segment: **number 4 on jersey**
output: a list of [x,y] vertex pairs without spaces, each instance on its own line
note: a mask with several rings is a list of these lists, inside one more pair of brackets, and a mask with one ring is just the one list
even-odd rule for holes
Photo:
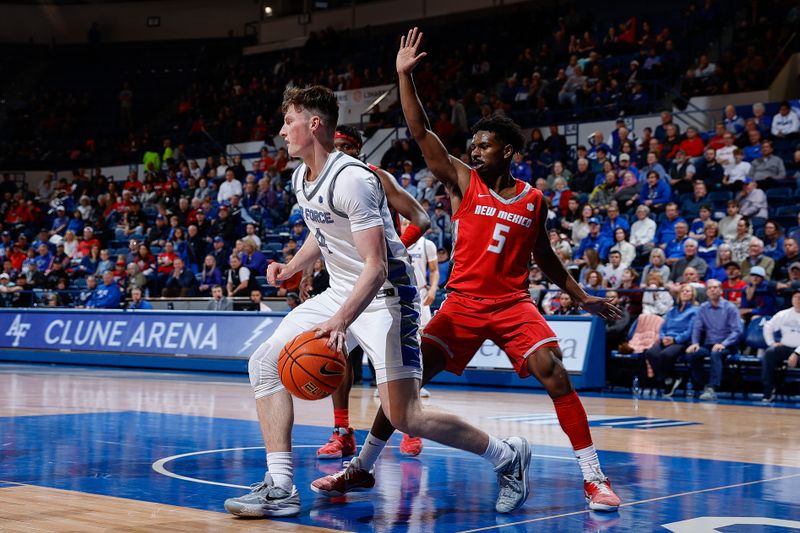
[[314,236],[315,236],[316,239],[320,248],[324,248],[328,253],[329,254],[333,254],[327,245],[326,240],[324,236],[321,232],[319,228],[317,228]]
[[506,234],[510,231],[511,227],[503,224],[497,223],[495,226],[493,234],[493,243],[488,247],[488,251],[493,253],[500,254],[502,251],[506,241]]

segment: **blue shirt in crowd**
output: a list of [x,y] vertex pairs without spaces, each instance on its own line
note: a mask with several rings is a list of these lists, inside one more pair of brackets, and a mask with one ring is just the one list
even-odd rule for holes
[[672,307],[669,312],[665,315],[665,320],[661,327],[660,337],[673,337],[675,344],[685,344],[690,340],[693,329],[694,323],[698,313],[699,307],[694,305],[689,304],[681,311],[677,305]]
[[693,327],[691,339],[692,344],[708,345],[721,344],[731,346],[738,342],[742,331],[742,325],[737,307],[728,300],[721,298],[716,306],[709,301],[701,304]]

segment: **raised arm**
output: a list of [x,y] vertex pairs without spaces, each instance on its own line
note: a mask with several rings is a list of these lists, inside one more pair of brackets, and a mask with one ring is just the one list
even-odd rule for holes
[[413,225],[417,226],[420,231],[420,235],[424,234],[430,227],[430,218],[423,208],[407,191],[400,187],[395,178],[385,170],[378,168],[376,171],[385,192],[388,203]]
[[396,60],[396,64],[399,80],[399,93],[404,116],[412,136],[421,148],[428,167],[437,179],[447,185],[457,185],[458,190],[462,193],[467,190],[471,169],[458,159],[449,155],[446,148],[436,134],[431,131],[422,105],[417,94],[412,75],[412,71],[427,54],[424,52],[418,53],[424,35],[415,27],[402,37]]

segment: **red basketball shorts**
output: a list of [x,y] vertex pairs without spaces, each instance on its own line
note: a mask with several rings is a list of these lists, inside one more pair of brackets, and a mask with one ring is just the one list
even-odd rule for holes
[[523,378],[528,376],[527,357],[541,347],[558,345],[556,336],[528,295],[501,300],[474,299],[457,293],[449,293],[440,309],[425,328],[422,334],[422,343],[433,346],[447,358],[446,371],[460,375],[486,339],[492,341],[507,354],[518,375]]

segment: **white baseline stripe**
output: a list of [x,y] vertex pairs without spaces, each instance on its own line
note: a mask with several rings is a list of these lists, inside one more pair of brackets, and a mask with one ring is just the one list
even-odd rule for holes
[[[729,485],[698,490],[680,493],[659,497],[625,503],[619,507],[627,507],[669,499],[697,494],[751,485],[800,477],[800,474],[790,474],[771,478]],[[473,533],[483,531],[497,530],[502,528],[543,521],[570,516],[574,516],[592,512],[590,509],[577,511],[516,522],[473,529],[460,531],[459,533]]]

